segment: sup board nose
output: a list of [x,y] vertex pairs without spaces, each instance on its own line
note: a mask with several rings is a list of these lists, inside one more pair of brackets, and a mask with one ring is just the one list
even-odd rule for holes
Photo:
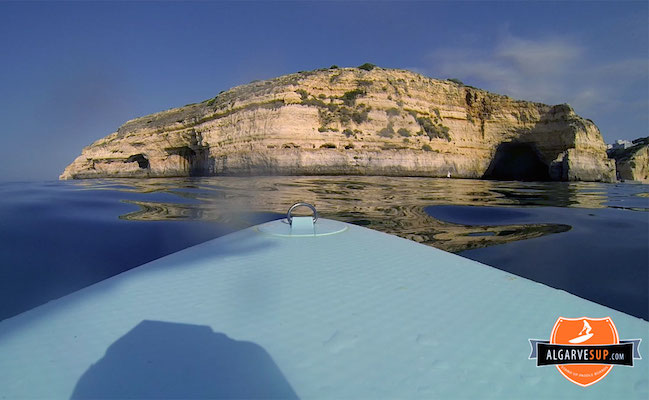
[[[307,203],[295,203],[288,210],[286,219],[272,221],[257,227],[257,231],[275,236],[288,237],[314,237],[330,235],[344,232],[347,228],[346,224],[336,221],[330,220],[318,219],[318,214],[315,206]],[[310,208],[313,212],[313,216],[293,216],[292,213],[297,207],[305,207]]]
[[[528,337],[548,333],[559,312],[569,315],[609,315],[624,336],[649,341],[647,322],[563,292],[453,254],[398,237],[338,221],[318,218],[312,215],[280,219],[235,232],[158,259],[11,318],[0,322],[0,398],[255,398],[525,398],[646,398],[647,363],[643,361],[607,375],[606,381],[590,391],[565,382],[556,371],[537,368],[528,356]],[[570,331],[570,337],[597,332],[597,327],[591,332]],[[487,334],[479,341],[472,326]]]

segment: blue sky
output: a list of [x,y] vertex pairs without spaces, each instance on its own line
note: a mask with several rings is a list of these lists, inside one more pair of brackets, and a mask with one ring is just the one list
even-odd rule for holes
[[210,98],[222,90],[254,80],[333,65],[357,66],[368,61],[383,67],[409,69],[436,78],[458,78],[471,85],[517,98],[554,104],[569,102],[581,116],[592,119],[600,128],[607,142],[647,136],[649,129],[649,35],[647,2],[294,2],[87,2],[25,3],[0,1],[0,151],[0,181],[54,180],[85,146],[110,133],[128,119]]

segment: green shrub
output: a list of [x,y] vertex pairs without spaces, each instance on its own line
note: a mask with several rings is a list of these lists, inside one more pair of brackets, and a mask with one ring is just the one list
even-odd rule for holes
[[449,132],[450,130],[451,129],[446,126],[443,126],[443,125],[439,127],[441,131],[441,138],[443,138],[447,140],[447,141],[451,141],[451,138]]
[[370,71],[376,67],[376,65],[369,63],[365,63],[361,65],[357,68],[362,69],[368,71]]
[[342,99],[344,104],[348,106],[352,106],[354,105],[357,98],[358,97],[365,95],[365,91],[361,89],[355,89],[351,91],[345,92],[341,98]]
[[408,112],[408,114],[410,114],[416,121],[418,117],[418,113],[414,110],[410,109],[406,109],[404,110]]
[[410,137],[411,135],[410,131],[407,129],[405,128],[401,128],[396,132],[400,135],[404,137]]
[[305,105],[317,107],[327,107],[326,103],[320,99],[312,98],[304,99],[303,97],[302,102],[302,104]]
[[329,130],[325,127],[325,126],[321,126],[318,128],[318,132],[325,132]]
[[448,127],[441,125],[435,126],[430,118],[424,117],[418,117],[417,121],[430,140],[434,138],[442,138],[448,141],[452,140],[451,139],[449,133],[450,129]]
[[348,138],[354,136],[355,136],[354,132],[350,129],[344,129],[342,133]]
[[350,108],[346,107],[340,107],[338,110],[337,114],[338,118],[342,124],[348,124],[350,121],[352,117],[353,112]]
[[335,149],[336,147],[336,145],[332,143],[326,143],[322,145],[321,144],[320,148],[328,148]]
[[354,149],[354,147],[353,143],[350,143],[344,146],[344,148],[348,150],[350,149]]
[[331,123],[335,122],[335,116],[332,112],[327,110],[328,109],[319,109],[318,112],[319,119],[322,127],[325,127]]
[[339,66],[338,66],[334,64],[335,65],[332,65],[328,68],[331,69],[339,69]]
[[352,113],[351,118],[356,124],[360,124],[368,120],[369,108],[363,108],[359,110],[356,110]]
[[418,123],[424,132],[432,139],[432,137],[437,137],[437,131],[435,126],[431,120],[429,119],[431,118],[423,117],[417,117],[416,119]]
[[319,107],[318,114],[322,126],[327,126],[336,121],[346,125],[352,120],[358,124],[368,120],[368,115],[371,108],[363,104],[354,107],[353,103],[357,97],[365,93],[364,91],[356,90],[345,93],[341,98],[346,105],[339,105],[333,102],[333,98],[328,104],[320,99],[312,98],[302,101],[302,104],[315,106]]
[[425,151],[432,151],[432,147],[430,145],[426,144],[422,145],[422,150]]
[[400,110],[396,108],[393,107],[386,110],[386,114],[391,117],[400,115]]
[[391,138],[393,137],[395,133],[391,122],[387,126],[378,132],[378,135],[382,137]]
[[450,79],[446,79],[449,81],[457,84],[461,86],[464,86],[464,83],[460,80],[456,78],[448,78]]
[[384,143],[381,148],[384,150],[395,150],[402,149],[406,148],[406,147],[398,145],[394,143]]
[[302,101],[307,100],[308,96],[309,96],[307,91],[303,89],[299,89],[295,90],[295,92],[300,95]]
[[357,80],[357,85],[363,87],[368,87],[372,85],[372,81],[368,80]]

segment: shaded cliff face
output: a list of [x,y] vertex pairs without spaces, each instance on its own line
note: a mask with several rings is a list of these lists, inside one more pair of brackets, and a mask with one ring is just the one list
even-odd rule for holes
[[645,183],[649,183],[649,137],[635,139],[632,147],[625,149],[608,150],[608,155],[615,160],[617,172],[619,179],[626,180],[637,181]]
[[257,175],[271,174],[300,175],[334,174],[453,177],[534,180],[573,180],[610,181],[615,178],[614,163],[606,157],[605,145],[597,128],[593,123],[580,117],[567,105],[552,106],[516,100],[452,82],[436,80],[404,70],[343,68],[302,72],[237,87],[204,102],[170,110],[128,121],[115,132],[83,149],[82,154],[61,174],[61,179],[109,177],[146,177],[242,174]]

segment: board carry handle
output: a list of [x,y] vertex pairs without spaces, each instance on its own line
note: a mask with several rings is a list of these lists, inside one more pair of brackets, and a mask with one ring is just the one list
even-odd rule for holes
[[292,221],[293,217],[292,214],[293,210],[294,210],[299,207],[306,207],[310,208],[313,212],[313,223],[315,223],[316,222],[318,218],[318,214],[315,207],[311,204],[303,202],[300,202],[293,204],[289,209],[287,213],[287,218],[288,222],[292,225]]

